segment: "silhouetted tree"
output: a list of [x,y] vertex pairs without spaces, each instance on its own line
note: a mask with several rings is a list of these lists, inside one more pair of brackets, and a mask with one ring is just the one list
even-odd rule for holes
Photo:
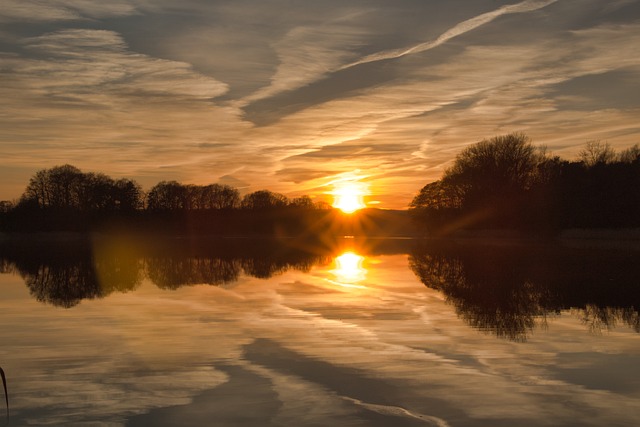
[[619,160],[623,163],[627,163],[640,162],[640,144],[635,144],[635,145],[624,150],[619,154]]
[[151,188],[147,195],[147,209],[154,211],[170,211],[225,210],[237,208],[240,204],[240,198],[237,190],[229,186],[217,184],[212,184],[204,186],[194,185],[184,185],[174,181],[162,181]]
[[39,171],[31,178],[23,196],[24,199],[34,200],[40,208],[80,208],[80,202],[84,177],[81,171],[77,168],[68,164]]
[[238,190],[227,185],[215,184],[212,184],[202,187],[201,196],[201,205],[203,209],[211,209],[226,210],[238,208],[240,205],[240,196]]
[[87,212],[101,212],[117,210],[128,211],[138,209],[141,205],[142,188],[135,181],[127,179],[120,179],[116,181],[102,173],[84,173],[74,166],[64,165],[38,171],[31,179],[21,199],[24,202],[33,201],[38,208],[45,209]]
[[571,162],[547,155],[544,150],[534,147],[525,135],[513,134],[483,141],[464,150],[457,157],[452,167],[446,170],[441,180],[425,185],[409,206],[411,211],[426,230],[445,233],[460,228],[494,227],[505,228],[522,228],[551,232],[562,228],[615,227],[640,227],[640,164],[640,148],[636,146],[627,149],[618,157],[610,145],[592,141],[580,152],[580,162]]
[[303,209],[315,209],[316,207],[314,203],[310,197],[306,195],[302,195],[304,196],[297,197],[292,199],[289,204],[291,207]]
[[609,163],[614,161],[616,157],[615,151],[609,143],[603,143],[599,141],[588,141],[584,149],[579,152],[579,159],[588,167],[590,167],[600,163]]
[[4,227],[17,230],[49,230],[58,229],[85,230],[100,223],[114,213],[130,213],[142,207],[142,189],[136,182],[128,179],[115,180],[102,173],[84,173],[74,166],[63,165],[37,171],[29,182],[17,205],[7,214]]
[[501,199],[519,194],[530,188],[535,179],[537,167],[543,158],[532,144],[529,138],[523,134],[516,133],[503,136],[498,136],[467,147],[457,157],[452,167],[445,171],[443,181],[457,190],[461,196],[463,206],[467,206],[485,202],[489,200]]
[[268,190],[261,190],[245,195],[242,200],[241,207],[244,209],[260,211],[263,210],[268,210],[278,208],[283,208],[287,206],[289,202],[287,197],[279,193],[275,193]]
[[141,186],[135,181],[130,179],[123,178],[115,181],[112,189],[113,193],[113,199],[117,210],[124,212],[132,212],[142,208],[143,206],[143,191]]
[[426,185],[421,189],[418,195],[414,198],[410,204],[411,208],[416,209],[427,208],[437,210],[461,208],[463,201],[463,195],[456,186],[452,185],[449,181],[439,180]]
[[168,211],[185,209],[187,205],[186,199],[187,191],[185,187],[176,181],[161,181],[149,190],[147,194],[147,207],[149,210]]
[[15,206],[13,202],[5,200],[1,201],[0,202],[0,213],[6,213],[13,209]]
[[441,180],[426,185],[412,201],[410,207],[416,217],[426,224],[439,227],[444,222],[454,219],[462,221],[464,216],[464,225],[468,227],[485,225],[494,226],[517,226],[520,213],[526,210],[525,205],[531,189],[541,179],[540,168],[547,158],[546,154],[532,145],[529,138],[523,134],[516,133],[481,141],[464,149],[456,158],[453,165],[446,170]]

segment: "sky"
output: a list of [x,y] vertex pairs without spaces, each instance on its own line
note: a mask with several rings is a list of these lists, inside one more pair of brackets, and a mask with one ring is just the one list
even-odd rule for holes
[[136,179],[146,190],[163,179],[193,184],[223,183],[237,188],[243,193],[267,189],[293,197],[305,194],[328,202],[334,186],[346,182],[366,189],[368,206],[403,210],[423,185],[438,179],[464,146],[498,135],[522,131],[553,154],[572,160],[587,141],[600,140],[621,151],[640,141],[640,0],[231,0],[0,0],[0,200],[17,199],[35,171],[69,163],[83,170]]

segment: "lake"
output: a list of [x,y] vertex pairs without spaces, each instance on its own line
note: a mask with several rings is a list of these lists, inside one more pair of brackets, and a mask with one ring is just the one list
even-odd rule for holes
[[450,241],[345,238],[311,242],[238,239],[58,237],[5,240],[0,247],[0,334],[2,341],[0,364],[8,378],[11,426],[600,426],[640,426],[640,250],[619,245],[589,247],[588,242]]

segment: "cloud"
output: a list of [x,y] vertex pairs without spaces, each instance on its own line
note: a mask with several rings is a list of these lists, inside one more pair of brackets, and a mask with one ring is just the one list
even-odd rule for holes
[[14,21],[33,22],[60,21],[81,20],[93,18],[102,18],[124,16],[131,15],[137,13],[136,9],[129,1],[123,0],[107,0],[103,1],[81,0],[49,0],[45,1],[31,0],[4,0],[0,12],[0,22],[10,22]]
[[[534,137],[535,142],[549,144],[552,151],[568,147],[564,138],[571,138],[573,147],[583,144],[589,134],[600,137],[609,134],[631,143],[630,136],[637,133],[637,124],[631,118],[636,112],[622,109],[597,112],[559,110],[558,84],[618,67],[629,70],[624,75],[637,75],[635,68],[640,60],[623,53],[639,42],[637,36],[640,29],[634,25],[620,26],[603,26],[576,32],[566,41],[563,34],[549,33],[548,38],[515,45],[471,45],[441,62],[428,67],[407,69],[403,80],[397,79],[380,86],[368,88],[350,96],[325,102],[284,117],[264,131],[264,139],[275,129],[288,129],[293,137],[302,137],[309,141],[309,151],[283,159],[279,162],[282,171],[295,170],[290,176],[296,182],[306,182],[301,171],[309,170],[309,185],[316,183],[324,164],[329,163],[333,172],[338,168],[343,171],[356,167],[367,168],[381,188],[411,197],[411,182],[426,182],[439,178],[444,169],[462,148],[483,138],[515,131],[525,131]],[[607,78],[618,74],[602,75],[601,90],[607,90]],[[609,49],[612,44],[622,49]]]
[[354,58],[355,54],[350,48],[363,40],[363,32],[349,24],[330,23],[325,25],[310,27],[297,27],[292,29],[280,40],[273,44],[273,48],[277,53],[279,64],[275,73],[271,78],[271,84],[259,90],[240,101],[240,105],[273,96],[278,93],[302,87],[321,78],[337,67],[346,60]]
[[56,32],[28,39],[24,43],[26,48],[36,54],[47,55],[48,60],[34,60],[26,64],[21,71],[26,74],[46,73],[46,77],[40,80],[40,88],[68,96],[76,93],[85,94],[100,87],[102,94],[106,91],[129,95],[168,95],[207,99],[223,95],[227,90],[226,85],[211,78],[200,75],[194,72],[189,64],[151,58],[127,50],[127,46],[121,36],[113,31],[72,29]]
[[245,189],[251,186],[250,185],[250,184],[246,182],[231,175],[224,175],[220,177],[217,181],[219,184],[226,185],[239,189]]
[[[34,170],[63,163],[72,163],[84,169],[101,171],[118,176],[135,176],[145,185],[151,185],[162,179],[178,179],[202,173],[203,164],[215,164],[220,176],[238,165],[228,161],[237,156],[236,147],[239,135],[246,127],[239,118],[239,112],[231,107],[216,105],[212,100],[227,92],[227,86],[213,78],[197,73],[189,64],[150,57],[130,50],[120,35],[114,31],[73,29],[59,31],[22,40],[23,46],[28,55],[3,54],[2,80],[7,83],[0,88],[0,96],[9,101],[0,106],[0,123],[6,130],[0,138],[0,151],[8,164],[29,164]],[[163,176],[157,166],[177,162],[183,166],[176,175]],[[192,149],[199,144],[210,144],[215,142],[218,146],[215,163],[210,160],[211,154]]]
[[340,174],[339,170],[332,169],[324,167],[316,169],[311,166],[307,167],[288,167],[279,169],[276,173],[276,176],[282,178],[280,179],[286,182],[292,182],[296,184],[299,184],[320,179],[326,179],[330,176]]
[[409,48],[389,50],[369,55],[359,60],[343,66],[339,69],[344,69],[371,62],[399,58],[403,56],[421,52],[432,49],[443,44],[453,38],[464,34],[490,22],[503,15],[515,13],[523,13],[538,10],[558,1],[559,0],[526,0],[522,2],[512,5],[503,6],[493,11],[482,14],[462,22],[449,29],[433,41],[426,42],[415,45]]
[[[571,158],[585,140],[601,138],[620,148],[638,142],[638,105],[633,95],[640,69],[640,58],[631,54],[640,43],[636,2],[607,3],[599,0],[527,1],[505,5],[505,1],[444,2],[327,2],[293,6],[288,2],[225,2],[117,1],[10,2],[0,18],[15,15],[2,31],[0,106],[0,142],[5,198],[17,197],[33,171],[61,163],[71,163],[85,169],[138,179],[146,188],[164,178],[204,184],[226,176],[239,180],[237,186],[291,193],[321,188],[332,176],[357,169],[367,170],[372,187],[388,194],[385,207],[404,207],[422,185],[437,178],[462,148],[483,138],[514,131],[524,131],[556,153]],[[438,45],[426,55],[412,55]],[[379,61],[397,57],[402,61]]]

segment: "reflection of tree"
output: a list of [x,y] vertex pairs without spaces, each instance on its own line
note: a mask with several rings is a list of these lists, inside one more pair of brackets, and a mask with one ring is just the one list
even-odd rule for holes
[[8,253],[3,250],[4,261],[11,263],[23,278],[30,292],[38,301],[67,308],[75,306],[83,300],[103,297],[115,291],[120,292],[131,290],[138,286],[142,278],[137,263],[137,259],[102,251],[94,251],[87,241],[76,241],[63,244],[59,242],[50,242],[33,246],[23,245]]
[[602,307],[592,304],[588,304],[584,309],[576,310],[576,313],[583,323],[588,326],[589,330],[595,332],[603,330],[609,330],[615,327],[617,323],[621,322],[627,325],[637,332],[640,332],[640,313],[633,307],[616,308],[612,307]]
[[474,327],[514,340],[524,340],[537,323],[546,316],[570,309],[578,313],[591,330],[600,330],[614,327],[618,323],[626,324],[640,332],[639,311],[640,291],[637,287],[637,279],[640,268],[634,260],[633,254],[596,251],[573,250],[552,246],[537,247],[499,246],[470,245],[462,247],[422,247],[415,250],[410,258],[410,267],[426,286],[441,291],[463,319]]
[[103,296],[94,269],[85,263],[70,265],[62,265],[58,264],[40,265],[36,270],[20,271],[30,292],[38,301],[67,308],[75,306],[83,299],[91,299]]
[[268,278],[291,269],[307,271],[315,264],[326,259],[330,248],[317,249],[305,243],[305,249],[290,245],[286,242],[263,239],[254,240],[238,239],[136,239],[120,237],[116,238],[80,238],[44,240],[40,239],[0,242],[0,271],[20,273],[33,296],[40,301],[63,307],[72,307],[82,300],[103,297],[113,292],[124,292],[137,288],[146,275],[154,284],[163,289],[176,289],[182,286],[200,284],[221,285],[237,281],[241,273],[260,278]]
[[313,265],[319,263],[323,258],[306,252],[289,250],[285,252],[274,254],[273,253],[255,254],[249,257],[244,257],[241,261],[242,268],[245,274],[258,278],[266,279],[284,273],[289,270],[293,269],[305,272],[309,271]]
[[410,266],[424,284],[445,294],[447,301],[454,305],[458,314],[474,327],[494,332],[496,335],[514,340],[524,340],[535,325],[535,317],[545,313],[541,305],[547,295],[524,277],[519,277],[516,270],[509,268],[494,268],[495,264],[491,265],[483,264],[470,265],[459,258],[438,254],[421,253],[410,256]]
[[114,263],[97,265],[89,256],[81,258],[69,259],[60,262],[42,262],[35,265],[24,265],[18,264],[17,267],[32,295],[39,301],[67,308],[77,305],[81,300],[98,298],[106,296],[115,291],[122,292],[135,288],[140,282],[139,271],[130,263],[126,264]]
[[145,254],[147,273],[151,281],[161,288],[174,289],[184,285],[203,284],[221,285],[237,281],[241,272],[257,278],[268,278],[291,269],[307,271],[321,258],[314,250],[290,246],[292,242],[267,239],[185,239],[181,240],[156,241]]
[[178,258],[174,257],[153,257],[146,260],[147,273],[150,280],[160,288],[167,289],[176,289],[185,285],[203,284],[218,285],[229,283],[237,280],[240,272],[240,267],[238,262],[232,259],[185,257]]

